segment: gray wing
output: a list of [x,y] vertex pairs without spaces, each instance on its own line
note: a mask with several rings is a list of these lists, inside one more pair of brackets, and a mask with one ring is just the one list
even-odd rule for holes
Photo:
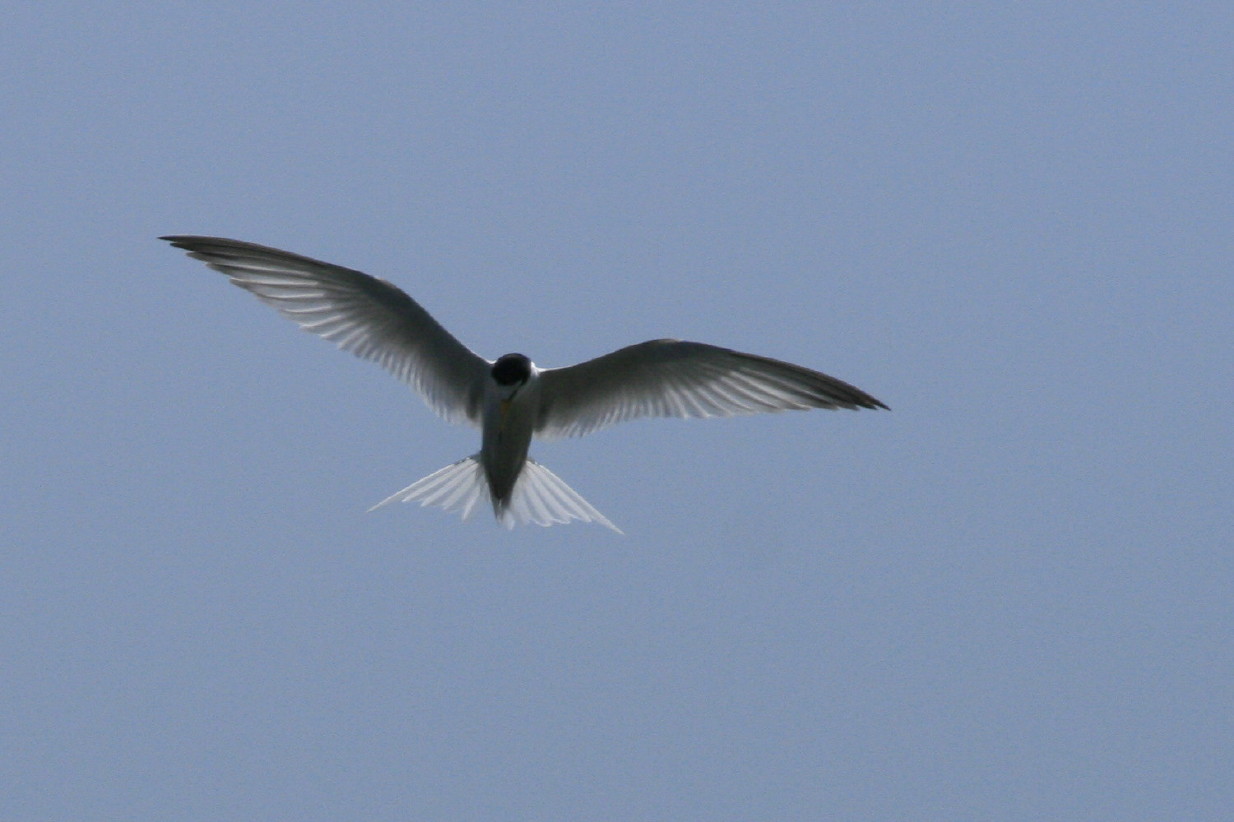
[[827,375],[789,363],[700,343],[671,340],[656,340],[633,345],[580,364],[541,372],[542,407],[536,434],[545,438],[583,435],[611,424],[644,416],[683,417],[730,416],[808,408],[888,408],[883,403],[855,387]]
[[305,329],[337,344],[342,349],[378,363],[412,386],[435,412],[451,422],[467,421],[479,426],[483,381],[489,363],[466,348],[402,290],[387,282],[361,272],[257,244],[221,238],[194,236],[168,236],[160,238],[229,277],[232,283],[247,290]]

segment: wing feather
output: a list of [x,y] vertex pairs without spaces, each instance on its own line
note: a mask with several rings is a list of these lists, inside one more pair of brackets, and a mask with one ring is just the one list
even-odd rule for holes
[[305,329],[362,358],[376,362],[413,387],[436,413],[452,422],[480,423],[483,379],[489,363],[466,348],[405,292],[388,282],[357,271],[266,246],[230,239],[196,236],[169,236],[160,238],[229,277],[232,283],[250,292]]
[[817,408],[831,409],[888,408],[882,402],[849,384],[819,372],[782,361],[700,343],[674,340],[656,340],[634,345],[570,367],[541,371],[542,405],[536,433],[545,438],[582,435],[618,422],[648,416],[695,418]]

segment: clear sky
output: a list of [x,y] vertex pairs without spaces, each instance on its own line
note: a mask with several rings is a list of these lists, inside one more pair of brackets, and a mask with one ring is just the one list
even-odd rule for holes
[[[0,535],[0,819],[1225,820],[1234,804],[1234,563],[1231,558],[1234,361],[1234,6],[1228,3],[210,3],[13,3],[5,8],[0,166],[4,276]],[[627,533],[587,525],[513,530],[409,505],[364,512],[396,489],[478,449],[478,433],[440,422],[405,385],[307,334],[155,237],[170,233],[214,234],[265,243],[357,268],[398,283],[481,355],[523,351],[542,366],[567,365],[651,337],[696,339],[797,362],[848,380],[891,405],[893,412],[808,412],[730,420],[633,422],[581,439],[535,445],[532,452]]]

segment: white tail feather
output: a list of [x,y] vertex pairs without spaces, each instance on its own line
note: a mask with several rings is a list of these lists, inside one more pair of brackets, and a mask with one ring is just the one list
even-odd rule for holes
[[[620,533],[618,528],[546,467],[528,458],[516,483],[509,505],[497,514],[500,521],[509,529],[518,524],[532,523],[543,526],[579,520],[585,522],[595,522]],[[450,513],[459,513],[464,520],[469,518],[480,498],[491,499],[485,474],[476,455],[453,463],[399,491],[368,509],[372,511],[394,502],[409,502],[418,499],[423,506],[435,505]]]
[[622,533],[616,526],[551,471],[533,460],[528,458],[516,484],[510,504],[502,516],[503,523],[510,527],[516,522],[524,524],[531,523],[547,526],[557,523],[566,523],[575,519],[585,522],[594,522],[609,528],[618,533]]

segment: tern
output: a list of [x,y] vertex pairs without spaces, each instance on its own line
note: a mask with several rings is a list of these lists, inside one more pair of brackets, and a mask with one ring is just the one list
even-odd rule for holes
[[498,521],[508,527],[529,523],[546,526],[575,520],[598,523],[621,533],[617,527],[553,473],[527,456],[531,440],[584,435],[615,423],[640,417],[694,418],[809,409],[887,409],[880,400],[834,377],[786,362],[701,343],[670,339],[648,340],[573,366],[541,369],[522,353],[510,353],[489,361],[465,347],[404,291],[387,281],[348,268],[250,242],[215,237],[178,235],[160,237],[223,275],[301,326],[359,357],[376,362],[413,387],[436,413],[451,423],[468,423],[482,430],[481,451],[413,483],[372,507],[416,500],[468,518],[481,500],[488,500]]

